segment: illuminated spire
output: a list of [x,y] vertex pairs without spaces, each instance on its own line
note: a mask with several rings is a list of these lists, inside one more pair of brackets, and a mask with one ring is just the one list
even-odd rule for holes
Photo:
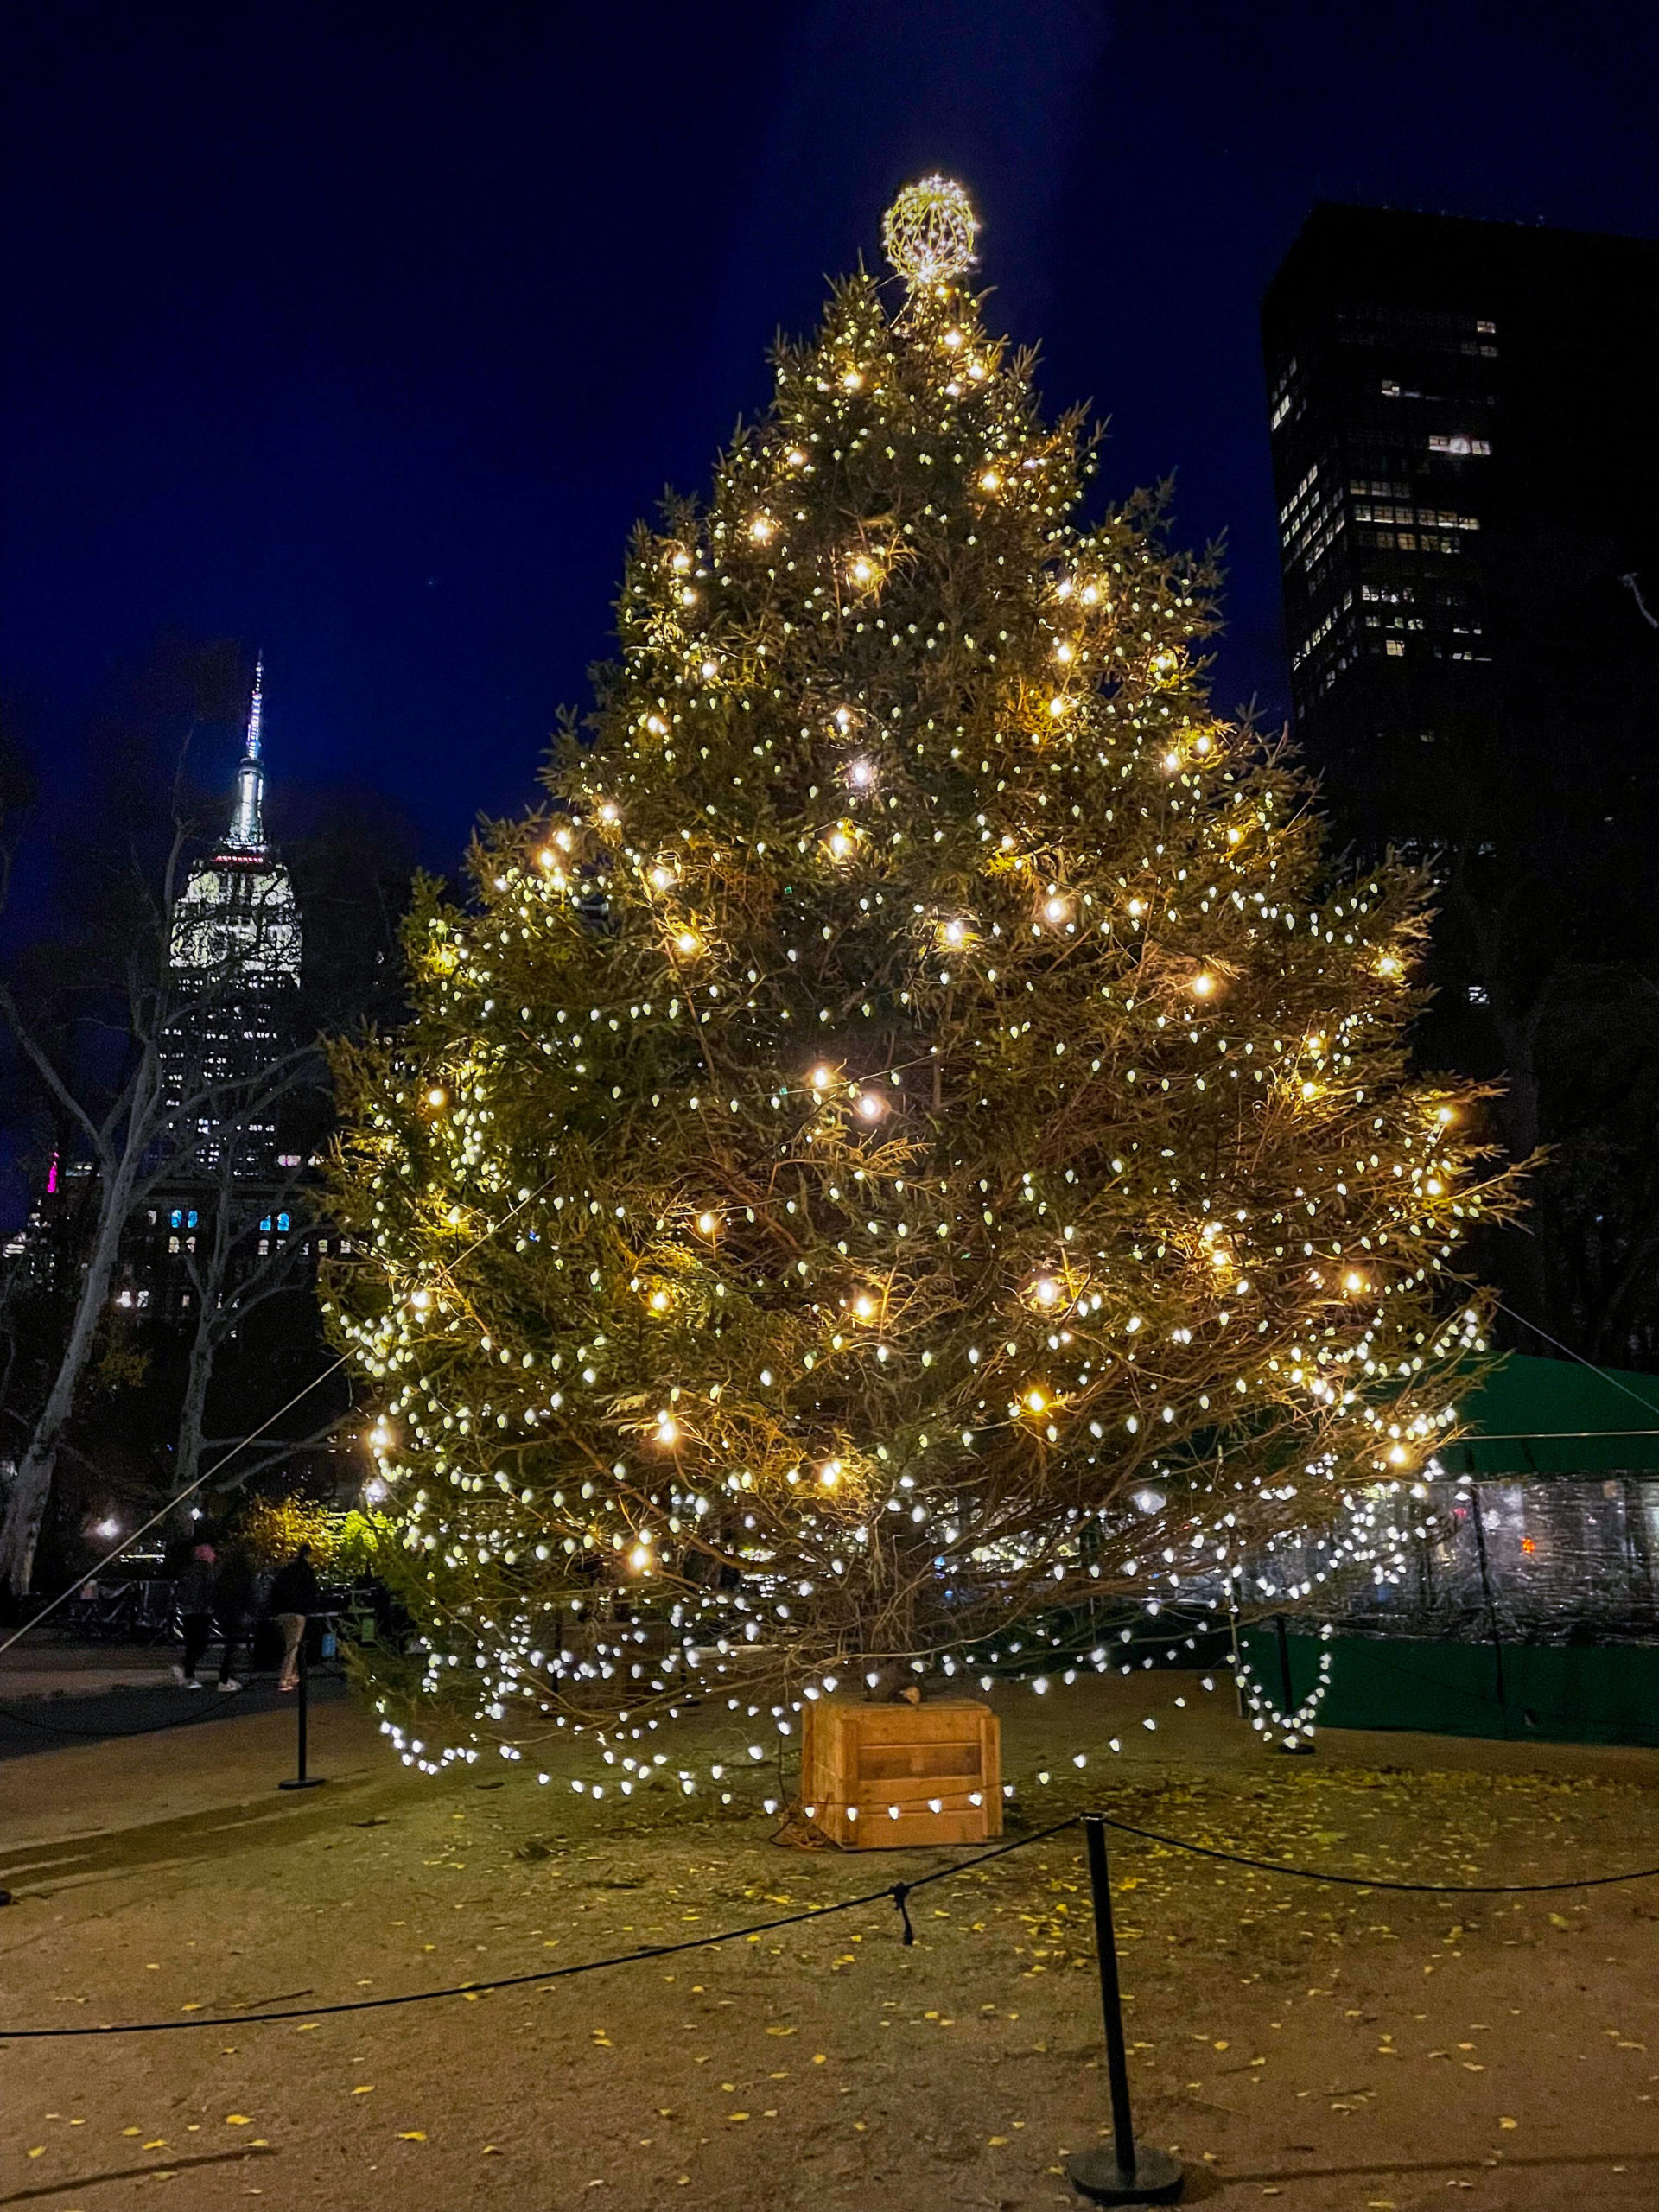
[[264,852],[265,845],[262,813],[264,773],[262,753],[263,656],[257,663],[244,756],[238,766],[236,802],[227,842],[229,849],[242,852]]

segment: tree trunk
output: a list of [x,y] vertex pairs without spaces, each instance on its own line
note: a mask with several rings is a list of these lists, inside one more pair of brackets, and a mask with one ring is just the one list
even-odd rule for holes
[[194,1486],[201,1456],[205,1422],[206,1401],[215,1359],[217,1338],[209,1325],[210,1318],[205,1312],[200,1319],[191,1347],[179,1421],[171,1487],[175,1499],[182,1498]]
[[196,1316],[180,1415],[172,1485],[174,1498],[180,1499],[194,1486],[201,1458],[207,1398],[224,1332],[221,1310],[236,1225],[232,1141],[223,1144],[216,1180],[210,1246],[204,1268],[192,1260],[188,1269],[197,1300]]
[[0,1578],[20,1599],[29,1589],[61,1434],[72,1414],[79,1386],[91,1354],[97,1328],[107,1305],[110,1285],[142,1160],[139,1149],[130,1143],[111,1173],[105,1163],[97,1228],[59,1369],[16,1471],[0,1529]]

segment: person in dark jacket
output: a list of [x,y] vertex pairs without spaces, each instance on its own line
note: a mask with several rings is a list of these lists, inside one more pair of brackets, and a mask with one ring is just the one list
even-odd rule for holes
[[223,1642],[223,1656],[217,1685],[221,1694],[238,1692],[244,1687],[235,1675],[235,1662],[239,1648],[248,1640],[250,1663],[252,1657],[250,1634],[251,1617],[255,1611],[257,1593],[252,1566],[240,1545],[234,1547],[219,1564],[213,1586],[213,1608]]
[[181,1618],[184,1646],[182,1662],[173,1668],[175,1681],[188,1690],[200,1690],[195,1671],[210,1642],[213,1619],[215,1550],[211,1543],[204,1541],[194,1544],[189,1560],[180,1577],[175,1588],[175,1602]]
[[284,1651],[277,1687],[280,1691],[292,1691],[297,1687],[300,1649],[308,1616],[319,1609],[320,1592],[308,1544],[302,1544],[294,1556],[273,1578],[268,1608],[283,1634]]

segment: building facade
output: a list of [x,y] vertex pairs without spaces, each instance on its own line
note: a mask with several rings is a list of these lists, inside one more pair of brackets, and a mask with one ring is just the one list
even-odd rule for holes
[[1321,787],[1337,841],[1363,861],[1392,846],[1426,866],[1437,909],[1419,1052],[1424,1060],[1503,1084],[1494,1123],[1515,1158],[1548,1144],[1555,1160],[1534,1183],[1529,1245],[1511,1242],[1510,1296],[1566,1339],[1626,1364],[1659,1355],[1659,1298],[1632,1320],[1641,1255],[1659,1235],[1659,1181],[1642,1170],[1658,1098],[1659,890],[1650,830],[1659,802],[1659,435],[1649,366],[1659,326],[1659,242],[1401,212],[1320,206],[1309,217],[1265,295],[1263,340],[1294,734]]
[[1659,333],[1659,243],[1398,212],[1320,206],[1311,215],[1265,296],[1263,332],[1287,633],[1297,738],[1327,782],[1339,823],[1362,835],[1441,845],[1462,830],[1470,792],[1493,772],[1534,776],[1535,820],[1550,805],[1597,817],[1654,794],[1659,702],[1659,448],[1650,391],[1650,342]]

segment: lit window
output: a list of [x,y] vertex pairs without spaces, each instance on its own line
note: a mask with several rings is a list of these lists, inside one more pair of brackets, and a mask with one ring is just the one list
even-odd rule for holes
[[1403,657],[1405,651],[1404,642],[1399,639],[1391,638],[1385,640],[1385,651],[1389,657]]
[[281,1232],[285,1233],[289,1230],[290,1224],[289,1215],[286,1212],[282,1212],[276,1217],[276,1228]]

